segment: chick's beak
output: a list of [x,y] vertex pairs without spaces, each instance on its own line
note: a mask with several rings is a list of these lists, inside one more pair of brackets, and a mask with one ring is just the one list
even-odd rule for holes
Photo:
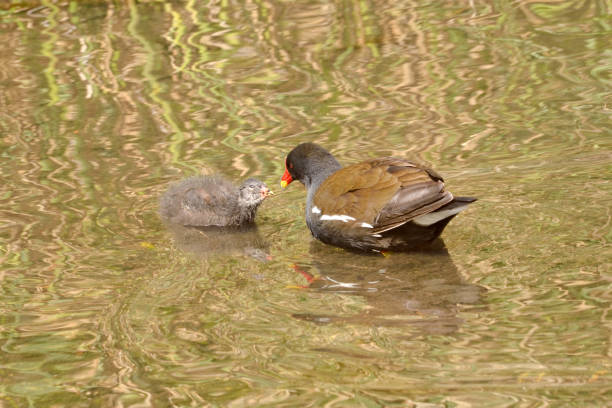
[[265,198],[269,196],[274,194],[273,191],[270,190],[266,187],[262,187],[262,189],[260,191],[262,197]]

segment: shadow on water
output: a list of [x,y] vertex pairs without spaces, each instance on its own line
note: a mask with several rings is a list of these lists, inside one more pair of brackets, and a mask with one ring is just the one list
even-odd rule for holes
[[458,315],[462,305],[479,305],[485,288],[465,282],[458,271],[443,242],[438,239],[431,248],[423,251],[407,253],[392,253],[387,255],[354,253],[332,247],[313,241],[310,250],[312,257],[311,266],[295,265],[294,269],[305,277],[308,282],[307,288],[325,293],[342,293],[362,296],[368,305],[361,313],[350,316],[312,314],[308,313],[293,314],[295,318],[311,321],[318,324],[343,323],[351,323],[381,326],[414,326],[427,333],[446,334],[458,331],[463,321]]
[[170,223],[166,223],[166,227],[172,234],[175,246],[180,250],[194,258],[199,259],[205,259],[218,256],[243,256],[250,257],[261,262],[266,262],[270,260],[269,249],[269,243],[259,233],[256,225],[251,225],[238,228],[206,227],[187,227]]

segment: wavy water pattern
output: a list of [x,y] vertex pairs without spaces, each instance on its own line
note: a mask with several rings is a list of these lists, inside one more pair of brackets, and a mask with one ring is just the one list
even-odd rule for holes
[[[10,0],[0,4],[0,198],[0,406],[142,407],[179,406],[432,407],[455,406],[606,406],[611,392],[610,291],[611,50],[610,4],[597,1],[480,1],[432,2],[328,1],[304,2],[244,0],[114,1]],[[257,216],[258,230],[224,234],[163,226],[157,214],[157,199],[170,182],[191,175],[221,173],[236,181],[253,175],[276,187],[289,149],[304,140],[323,144],[344,164],[384,155],[407,157],[439,169],[454,194],[478,196],[479,201],[449,224],[442,244],[423,252],[375,257],[349,253],[312,241],[303,220],[304,192],[297,184],[265,201]]]

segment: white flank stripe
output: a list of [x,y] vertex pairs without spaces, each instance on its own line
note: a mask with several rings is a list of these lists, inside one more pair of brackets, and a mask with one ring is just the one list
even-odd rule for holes
[[320,217],[320,220],[340,221],[344,222],[353,221],[356,219],[352,217],[347,215],[329,215],[325,214]]

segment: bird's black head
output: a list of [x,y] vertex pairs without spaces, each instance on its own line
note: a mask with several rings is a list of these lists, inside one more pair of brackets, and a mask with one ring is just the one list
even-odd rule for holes
[[311,143],[302,143],[293,149],[287,156],[285,160],[285,172],[281,180],[281,185],[283,188],[290,184],[293,180],[298,180],[308,187],[316,177],[326,177],[337,170],[341,167],[335,158],[326,150],[317,144]]

